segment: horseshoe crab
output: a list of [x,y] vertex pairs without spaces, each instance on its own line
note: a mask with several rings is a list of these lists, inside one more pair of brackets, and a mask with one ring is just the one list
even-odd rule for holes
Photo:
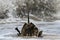
[[42,33],[42,31],[39,31],[37,27],[32,23],[27,23],[29,24],[25,23],[22,28],[21,33],[18,28],[15,28],[16,31],[17,29],[18,34],[19,32],[18,36],[32,36],[41,37]]

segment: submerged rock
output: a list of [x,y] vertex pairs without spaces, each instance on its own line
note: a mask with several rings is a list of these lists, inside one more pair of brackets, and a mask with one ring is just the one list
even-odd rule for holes
[[25,23],[22,28],[21,33],[18,28],[15,28],[15,30],[17,30],[19,34],[17,35],[22,36],[34,36],[41,37],[42,33],[42,31],[39,31],[37,27],[32,23],[26,24],[28,23]]

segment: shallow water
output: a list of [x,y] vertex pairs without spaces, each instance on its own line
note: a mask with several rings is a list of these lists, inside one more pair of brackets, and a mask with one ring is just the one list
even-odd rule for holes
[[[5,24],[0,24],[0,40],[20,40],[21,39],[21,40],[33,40],[34,39],[34,40],[37,40],[37,39],[39,40],[42,39],[42,40],[45,40],[46,39],[46,40],[50,40],[50,39],[52,40],[52,39],[55,39],[55,38],[58,39],[58,38],[60,39],[59,37],[60,37],[59,35],[60,35],[60,22],[41,22],[39,23],[37,22],[35,24],[38,27],[39,30],[43,30],[43,35],[42,35],[43,37],[42,38],[32,37],[31,38],[23,38],[23,37],[19,37],[17,36],[17,31],[15,30],[16,27],[18,27],[21,32],[21,29],[24,23],[21,22],[19,23],[19,22],[16,22],[16,23],[9,23],[9,24],[8,23],[5,23]],[[54,38],[52,38],[53,36]],[[56,36],[57,36],[57,37]],[[52,39],[51,39],[52,38]]]

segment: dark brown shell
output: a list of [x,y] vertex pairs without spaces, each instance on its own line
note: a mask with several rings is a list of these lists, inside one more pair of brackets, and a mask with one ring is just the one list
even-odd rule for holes
[[37,36],[39,32],[38,33],[38,28],[32,23],[27,24],[26,22],[23,26],[22,30],[21,31],[21,35],[24,36]]

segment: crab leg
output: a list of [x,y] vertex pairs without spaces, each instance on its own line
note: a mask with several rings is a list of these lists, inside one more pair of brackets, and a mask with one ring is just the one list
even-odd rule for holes
[[21,34],[18,28],[16,26],[15,31],[16,29],[18,33]]

